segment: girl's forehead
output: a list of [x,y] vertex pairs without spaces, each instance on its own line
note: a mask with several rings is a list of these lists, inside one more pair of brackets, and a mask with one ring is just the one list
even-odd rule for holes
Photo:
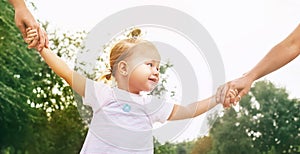
[[139,44],[130,49],[133,57],[139,59],[139,58],[151,60],[156,61],[160,61],[160,55],[155,46],[151,44],[146,43],[142,43],[140,44]]

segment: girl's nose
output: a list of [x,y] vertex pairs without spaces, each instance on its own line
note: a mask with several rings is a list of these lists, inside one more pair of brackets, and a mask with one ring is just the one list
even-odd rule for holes
[[153,67],[153,72],[152,70],[153,74],[158,75],[159,73],[159,69],[155,67]]

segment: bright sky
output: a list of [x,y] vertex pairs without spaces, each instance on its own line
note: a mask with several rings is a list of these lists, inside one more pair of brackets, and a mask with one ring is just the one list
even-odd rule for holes
[[[43,1],[33,0],[34,4],[36,5],[38,10],[34,11],[34,15],[42,21],[49,21],[51,25],[64,31],[77,31],[84,30],[89,31],[98,23],[105,18],[121,10],[135,6],[148,5],[158,5],[171,7],[183,11],[196,19],[206,28],[214,40],[222,56],[226,75],[226,82],[239,77],[250,69],[274,46],[288,36],[300,22],[300,0],[250,0],[246,1],[234,0],[228,0],[224,1],[220,0],[201,1],[193,0],[188,1],[176,0],[137,0],[112,0],[108,1],[90,0],[79,0],[75,1],[69,0],[59,0]],[[300,59],[299,57],[279,70],[263,78],[270,80],[280,86],[285,87],[292,97],[300,98]]]

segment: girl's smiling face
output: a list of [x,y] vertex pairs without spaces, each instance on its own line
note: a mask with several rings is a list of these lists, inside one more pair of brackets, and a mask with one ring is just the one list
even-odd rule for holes
[[126,61],[128,65],[128,78],[127,76],[128,90],[129,92],[138,94],[141,91],[152,91],[155,87],[157,84],[159,80],[159,74],[160,56],[157,50],[154,45],[148,42],[144,43],[141,43],[135,46],[131,49],[132,54],[127,58],[126,57]]

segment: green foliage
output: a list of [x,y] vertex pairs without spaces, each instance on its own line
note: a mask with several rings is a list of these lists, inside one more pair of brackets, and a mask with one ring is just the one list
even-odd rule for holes
[[204,137],[197,139],[193,145],[193,147],[190,153],[193,154],[206,154],[210,151],[212,150],[212,138],[209,136],[204,136]]
[[[169,61],[165,64],[160,66],[160,71],[159,69],[160,75],[160,80],[159,84],[155,87],[156,88],[152,90],[150,94],[152,95],[159,96],[164,96],[168,90],[166,87],[167,83],[168,75],[166,73],[168,69],[173,67],[173,65]],[[174,97],[175,95],[175,91],[170,91],[171,93],[170,97]]]
[[17,151],[20,149],[26,149],[29,145],[37,147],[34,149],[28,149],[37,153],[41,147],[35,142],[27,142],[27,140],[44,140],[39,138],[39,135],[35,134],[36,131],[45,124],[47,118],[45,112],[39,108],[33,108],[29,105],[38,98],[31,92],[37,84],[32,81],[41,81],[43,78],[36,73],[40,71],[40,66],[35,65],[41,61],[35,52],[29,52],[19,32],[14,23],[14,13],[10,4],[5,0],[1,0],[0,11],[0,71],[0,126],[0,149],[1,151],[11,146],[10,150]]
[[47,126],[46,134],[48,139],[52,142],[49,146],[48,144],[48,149],[45,149],[44,153],[54,154],[55,153],[70,154],[79,153],[80,150],[83,144],[87,129],[86,125],[85,125],[79,121],[81,121],[81,117],[80,117],[76,106],[72,105],[62,110],[57,110],[52,113],[51,117]]
[[242,99],[240,103],[241,107],[240,112],[236,112],[232,109],[227,110],[222,118],[219,118],[216,122],[210,133],[213,139],[213,150],[209,153],[248,153],[295,153],[299,152],[300,140],[300,124],[299,120],[300,114],[299,110],[300,105],[300,101],[296,99],[290,99],[284,88],[276,88],[271,82],[265,81],[261,81],[256,83],[254,87],[251,90],[250,94]]
[[[185,141],[177,143],[173,143],[167,142],[163,144],[161,144],[158,140],[154,139],[154,153],[157,154],[188,154],[192,153],[194,154],[198,153],[199,148],[195,146],[198,142],[199,143],[203,141],[203,138],[199,138],[199,139],[191,141]],[[206,142],[205,140],[204,142]]]
[[[294,153],[299,148],[300,142],[300,124],[299,120],[300,114],[300,101],[296,99],[289,99],[285,89],[281,88],[276,88],[272,83],[268,82],[257,82],[255,86],[252,91],[253,96],[257,102],[260,106],[258,108],[252,107],[252,110],[249,111],[249,117],[253,118],[252,124],[247,132],[250,136],[255,142],[254,146],[261,150],[259,151],[267,152],[271,150],[274,146],[276,153]],[[259,132],[262,134],[259,136],[255,136],[254,132]]]
[[[70,153],[77,153],[81,147],[86,129],[81,120],[75,105],[73,92],[70,87],[66,85],[64,81],[52,72],[50,68],[42,61],[38,53],[35,51],[27,49],[26,45],[23,40],[19,31],[16,27],[14,21],[14,12],[12,6],[5,0],[1,0],[0,11],[0,77],[0,142],[0,153],[66,153],[67,150]],[[53,32],[54,36],[50,36],[52,47],[59,49],[54,51],[63,55],[74,49],[77,44],[73,42],[81,41],[80,38],[68,35],[64,35],[58,38]],[[75,46],[69,50],[64,50],[70,46]],[[65,141],[59,144],[58,140]]]

